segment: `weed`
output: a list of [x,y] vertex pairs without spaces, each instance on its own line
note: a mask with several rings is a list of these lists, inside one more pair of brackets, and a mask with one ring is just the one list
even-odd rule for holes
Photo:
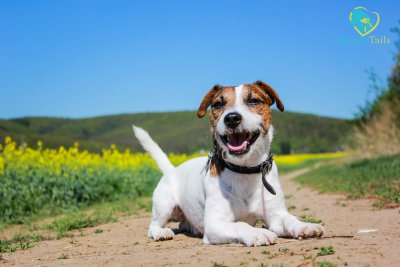
[[321,247],[319,253],[318,251],[317,256],[321,256],[330,255],[334,254],[335,252],[334,248],[331,246],[327,246],[325,247]]
[[59,240],[62,238],[67,237],[73,237],[73,234],[67,232],[61,231],[62,232],[58,232],[56,236],[56,239]]
[[305,255],[307,254],[303,255],[304,259],[312,259],[312,255]]
[[276,257],[276,254],[269,254],[267,258],[270,259],[272,259]]
[[289,248],[279,248],[279,250],[280,252],[285,253],[289,252]]
[[61,256],[58,257],[58,259],[68,259],[69,257],[69,255],[64,253],[62,253]]
[[19,249],[24,250],[28,249],[34,246],[34,243],[38,242],[42,240],[46,240],[50,239],[49,237],[45,237],[34,233],[30,233],[26,234],[17,233],[10,239],[6,239],[0,240],[0,253],[5,252],[14,252]]
[[221,263],[214,262],[213,265],[213,267],[227,267],[223,262]]
[[95,229],[94,233],[99,234],[99,233],[103,233],[103,229],[99,228]]
[[336,265],[328,261],[324,260],[323,262],[316,262],[316,266],[319,267],[335,267]]
[[242,266],[248,265],[248,262],[246,261],[240,261],[239,265]]
[[323,221],[320,219],[314,217],[310,215],[302,215],[299,217],[303,220],[302,221],[309,223],[313,223],[320,224],[324,225]]
[[132,244],[134,245],[139,245],[139,242],[137,241]]
[[296,209],[296,206],[294,205],[289,205],[287,209],[289,210],[287,211],[290,211]]
[[384,207],[388,204],[387,201],[382,200],[378,200],[373,203],[373,207],[380,209]]
[[16,246],[12,244],[12,242],[6,239],[2,240],[0,240],[0,250],[1,254],[3,252],[15,252],[17,248],[16,247]]

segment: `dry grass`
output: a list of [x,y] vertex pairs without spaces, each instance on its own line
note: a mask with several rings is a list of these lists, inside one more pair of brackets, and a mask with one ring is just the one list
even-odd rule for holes
[[354,156],[361,158],[370,158],[378,156],[391,155],[400,154],[400,121],[396,114],[393,110],[393,106],[400,105],[400,103],[382,103],[380,112],[374,115],[365,123],[360,127],[355,127],[355,135],[357,146],[356,155]]

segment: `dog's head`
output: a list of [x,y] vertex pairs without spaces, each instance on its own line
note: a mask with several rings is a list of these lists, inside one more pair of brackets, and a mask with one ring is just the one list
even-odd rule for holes
[[273,135],[271,106],[275,103],[280,111],[284,111],[284,107],[278,95],[274,89],[262,81],[258,81],[252,84],[243,84],[237,87],[216,85],[206,94],[201,103],[197,113],[198,117],[201,118],[205,116],[209,106],[211,106],[210,120],[213,137],[221,149],[225,158],[232,163],[240,164],[253,163],[269,151]]

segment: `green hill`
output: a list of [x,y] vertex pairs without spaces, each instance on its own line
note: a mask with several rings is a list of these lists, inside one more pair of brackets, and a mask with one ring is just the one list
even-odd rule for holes
[[[211,140],[208,119],[198,119],[194,111],[177,112],[126,114],[80,119],[71,119],[44,117],[32,117],[4,120],[0,120],[0,140],[4,140],[7,135],[20,143],[26,142],[29,146],[35,147],[38,140],[43,141],[45,147],[72,146],[76,141],[80,143],[80,148],[98,152],[114,143],[120,149],[128,148],[134,151],[141,150],[132,132],[131,124],[145,128],[166,152],[187,153],[203,150],[208,150],[211,146]],[[273,152],[278,154],[312,152],[321,152],[342,150],[346,142],[346,138],[351,126],[349,121],[312,115],[289,112],[280,113],[274,110],[273,121],[276,132],[273,147]]]

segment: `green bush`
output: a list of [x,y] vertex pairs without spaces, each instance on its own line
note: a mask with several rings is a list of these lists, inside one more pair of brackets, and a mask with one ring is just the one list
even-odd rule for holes
[[47,169],[38,169],[29,171],[25,176],[11,170],[0,176],[0,221],[11,223],[24,223],[27,217],[44,210],[51,213],[58,209],[68,209],[72,207],[77,208],[100,202],[117,200],[121,198],[128,198],[133,200],[142,196],[150,196],[162,174],[150,166],[143,166],[138,168],[133,169],[123,168],[125,169],[103,167],[99,167],[92,172],[84,168],[73,170],[64,169],[60,175],[49,173]]

